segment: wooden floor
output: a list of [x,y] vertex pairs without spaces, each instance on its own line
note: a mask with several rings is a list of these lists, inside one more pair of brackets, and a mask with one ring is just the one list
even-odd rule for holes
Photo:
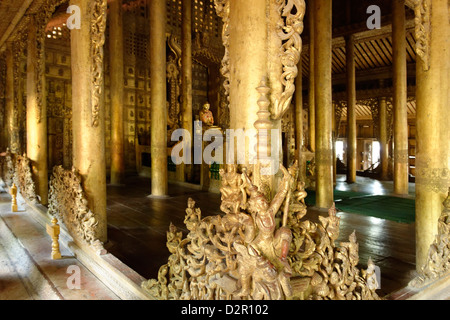
[[[201,209],[203,216],[219,213],[220,195],[201,191],[191,188],[174,184],[169,185],[169,199],[163,199],[149,198],[150,188],[150,179],[133,176],[128,178],[124,186],[108,186],[108,235],[109,241],[106,246],[109,251],[145,278],[156,278],[159,267],[167,262],[169,253],[166,247],[166,232],[171,222],[186,234],[187,231],[183,222],[188,197],[192,197]],[[385,296],[406,286],[413,277],[415,268],[415,228],[414,223],[410,224],[398,223],[386,220],[343,212],[338,212],[341,224],[339,241],[348,241],[348,236],[355,230],[359,244],[360,262],[362,268],[366,268],[367,260],[371,257],[375,264],[381,268],[381,289],[377,291],[380,296]],[[344,177],[338,176],[336,188],[340,190],[361,191],[376,194],[392,194],[392,182],[381,182],[367,178],[357,177],[357,183],[349,185],[345,184]],[[328,215],[311,207],[304,219],[317,220],[318,215]],[[414,184],[410,184],[410,197],[414,197]]]

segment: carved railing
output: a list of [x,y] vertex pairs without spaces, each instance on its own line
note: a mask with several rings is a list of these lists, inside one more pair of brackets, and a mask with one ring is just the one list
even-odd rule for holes
[[31,160],[24,154],[23,156],[19,155],[15,155],[15,168],[14,172],[13,181],[18,188],[18,190],[24,198],[34,204],[39,203],[38,198],[36,194],[35,184],[32,177],[31,166]]
[[81,177],[73,167],[72,171],[63,169],[61,165],[53,168],[53,173],[50,181],[49,192],[49,202],[48,213],[55,216],[56,215],[63,226],[72,237],[77,244],[86,244],[94,249],[98,253],[104,253],[103,243],[97,238],[97,228],[98,222],[93,212],[88,208],[88,204],[81,183]]
[[440,278],[450,274],[450,187],[449,189],[448,195],[443,203],[444,209],[438,221],[438,233],[434,241],[430,246],[425,264],[421,269],[418,276],[410,282],[410,286],[417,288],[420,288]]

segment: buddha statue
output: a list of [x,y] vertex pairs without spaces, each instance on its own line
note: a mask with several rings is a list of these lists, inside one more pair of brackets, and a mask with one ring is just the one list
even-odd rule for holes
[[213,126],[214,122],[214,118],[212,113],[210,110],[210,105],[207,101],[203,106],[202,110],[199,111],[200,121],[205,125],[210,127]]

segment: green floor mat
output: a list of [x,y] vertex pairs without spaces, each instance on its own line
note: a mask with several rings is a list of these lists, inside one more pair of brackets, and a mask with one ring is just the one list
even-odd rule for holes
[[[359,192],[334,190],[334,201],[341,201],[348,198],[366,196],[370,194]],[[307,197],[305,198],[305,202],[307,205],[314,206],[316,201],[316,194],[314,190],[306,190],[307,192]]]
[[379,196],[368,196],[357,198],[345,199],[336,203],[337,209],[341,211],[375,217],[402,223],[413,223],[415,220],[415,200],[395,197],[378,195]]

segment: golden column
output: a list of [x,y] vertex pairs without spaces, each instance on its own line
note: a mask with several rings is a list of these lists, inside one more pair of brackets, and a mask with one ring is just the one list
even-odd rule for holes
[[392,26],[393,68],[393,81],[394,95],[393,99],[394,115],[394,193],[400,195],[408,195],[408,135],[407,112],[407,75],[406,46],[405,9],[405,0],[393,0]]
[[[45,74],[40,75],[41,79],[38,79],[39,75],[37,70],[39,61],[37,43],[37,27],[35,18],[31,16],[28,33],[27,54],[27,78],[26,91],[27,89],[26,99],[27,111],[26,109],[27,147],[27,157],[31,160],[32,166],[32,171],[37,193],[40,197],[40,203],[47,206],[48,200],[48,177],[47,122],[46,99],[41,98],[39,103],[37,94],[41,94],[44,98],[45,86]],[[41,93],[38,92],[37,81],[41,81]],[[43,46],[44,42],[39,45]]]
[[100,241],[107,242],[106,189],[105,144],[105,122],[103,88],[103,55],[104,33],[106,22],[106,1],[92,0],[73,0],[70,4],[80,7],[81,28],[71,30],[72,91],[73,99],[72,103],[73,139],[73,165],[81,175],[83,182],[83,188],[85,192],[90,210],[94,213],[98,222],[97,236]]
[[314,25],[315,21],[314,12],[314,0],[310,0],[307,4],[307,13],[309,17],[309,81],[309,90],[308,94],[309,100],[309,129],[308,133],[309,143],[309,148],[311,152],[315,152],[315,87],[315,66],[314,68],[315,55],[314,51],[315,45]]
[[379,118],[379,126],[380,148],[381,175],[381,180],[388,180],[389,165],[389,161],[388,157],[389,153],[388,146],[388,140],[387,131],[388,133],[387,124],[387,106],[386,97],[379,97],[378,102],[379,110],[378,108]]
[[110,61],[110,84],[111,106],[111,184],[122,184],[125,171],[124,154],[124,132],[123,111],[124,87],[123,42],[123,22],[122,1],[114,0],[109,3],[109,29],[110,35],[109,39]]
[[298,65],[297,63],[298,71],[298,75],[295,82],[296,89],[295,94],[295,134],[296,148],[299,167],[299,178],[302,182],[306,180],[306,170],[302,152],[303,150],[303,95],[302,59],[301,60],[301,56]]
[[151,196],[158,197],[163,197],[168,195],[167,145],[167,121],[166,98],[166,36],[165,32],[166,24],[166,2],[163,0],[153,0],[148,2],[150,22],[150,42],[149,44],[150,52],[151,114]]
[[423,34],[416,36],[418,42],[423,45],[425,43],[424,53],[418,53],[416,69],[417,84],[416,88],[417,110],[416,118],[417,132],[416,167],[416,196],[415,200],[416,208],[416,266],[418,270],[424,265],[430,245],[433,241],[437,232],[438,219],[443,209],[442,203],[450,186],[450,131],[448,127],[450,116],[450,32],[448,1],[444,0],[431,0],[431,5],[428,9],[430,28]]
[[[193,125],[192,102],[192,0],[182,0],[182,41],[181,64],[181,75],[182,79],[181,83],[182,89],[182,128],[188,131],[193,138]],[[180,177],[182,181],[188,180],[191,178],[193,166],[189,165],[185,166],[183,163],[181,170]],[[191,151],[193,141],[191,138]],[[192,155],[191,160],[192,162]]]
[[347,182],[352,183],[356,182],[357,160],[357,139],[356,116],[356,86],[355,69],[354,46],[354,38],[352,35],[345,38],[346,42],[346,57],[347,95]]
[[14,61],[13,46],[12,42],[8,42],[6,48],[6,73],[5,96],[5,117],[6,115],[5,124],[7,127],[8,138],[9,138],[8,142],[9,148],[12,153],[17,152],[17,148],[16,135],[14,134],[15,126],[14,114],[15,102],[14,95],[15,97],[14,78]]
[[259,93],[255,90],[259,85],[262,78],[267,75],[267,29],[266,0],[250,0],[246,1],[234,1],[230,3],[229,40],[229,58],[231,63],[230,72],[230,129],[254,129],[254,123],[257,119]]
[[315,21],[314,25],[315,45],[314,55],[315,59],[314,69],[315,73],[315,99],[316,107],[315,128],[316,148],[315,152],[316,170],[316,206],[320,208],[330,208],[333,203],[333,162],[332,135],[332,76],[331,72],[332,54],[332,0],[328,1],[314,1],[314,13]]

